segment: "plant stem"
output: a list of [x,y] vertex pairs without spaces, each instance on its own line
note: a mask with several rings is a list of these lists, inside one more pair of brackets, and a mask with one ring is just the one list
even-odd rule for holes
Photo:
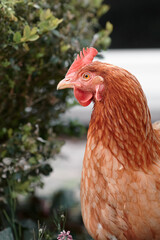
[[9,198],[9,203],[11,214],[11,218],[9,222],[10,223],[13,230],[15,236],[15,240],[18,240],[18,235],[15,222],[15,217],[16,205],[16,201],[12,195],[12,193],[11,186],[9,181],[6,182],[8,182]]

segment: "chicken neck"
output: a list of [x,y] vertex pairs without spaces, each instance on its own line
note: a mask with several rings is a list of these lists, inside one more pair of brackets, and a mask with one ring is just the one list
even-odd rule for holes
[[137,80],[133,76],[127,87],[126,80],[124,82],[122,78],[116,79],[116,82],[112,77],[112,83],[109,78],[107,79],[106,90],[103,101],[95,102],[94,107],[91,118],[88,134],[88,139],[91,135],[94,138],[97,145],[100,141],[103,144],[104,148],[109,149],[111,152],[125,168],[130,167],[137,170],[143,168],[144,171],[148,171],[148,166],[154,161],[156,161],[158,155],[160,155],[160,148],[159,150],[160,143],[159,139],[155,133],[152,126],[150,113],[148,108],[146,99],[141,87]]

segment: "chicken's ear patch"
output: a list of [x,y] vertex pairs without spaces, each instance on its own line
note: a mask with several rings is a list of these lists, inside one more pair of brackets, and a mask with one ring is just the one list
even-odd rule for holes
[[79,52],[81,53],[77,55],[77,57],[72,64],[69,69],[66,75],[67,77],[70,74],[75,72],[86,65],[92,62],[94,57],[98,54],[98,52],[95,48],[91,47],[86,49],[84,48],[83,47],[83,51]]
[[104,88],[104,78],[100,76],[95,76],[93,79],[93,83],[95,86],[95,98],[97,101],[101,101],[103,96]]
[[101,101],[103,96],[104,85],[102,84],[96,86],[96,90],[95,97],[97,101]]

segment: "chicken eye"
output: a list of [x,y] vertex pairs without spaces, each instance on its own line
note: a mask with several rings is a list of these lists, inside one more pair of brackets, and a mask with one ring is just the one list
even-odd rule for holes
[[90,74],[88,73],[84,73],[83,75],[83,79],[88,80],[90,78]]

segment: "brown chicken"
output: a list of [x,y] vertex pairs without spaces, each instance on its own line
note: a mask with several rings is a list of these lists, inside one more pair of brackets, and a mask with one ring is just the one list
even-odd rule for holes
[[156,123],[152,125],[146,98],[140,85],[136,78],[129,72],[119,67],[97,61],[92,62],[98,51],[94,48],[88,48],[83,50],[77,57],[66,74],[65,79],[58,84],[58,89],[73,88],[75,97],[82,106],[88,106],[93,100],[94,106],[88,132],[86,149],[84,157],[81,184],[81,205],[83,220],[86,227],[90,235],[96,240],[143,240],[160,239],[160,123]]

